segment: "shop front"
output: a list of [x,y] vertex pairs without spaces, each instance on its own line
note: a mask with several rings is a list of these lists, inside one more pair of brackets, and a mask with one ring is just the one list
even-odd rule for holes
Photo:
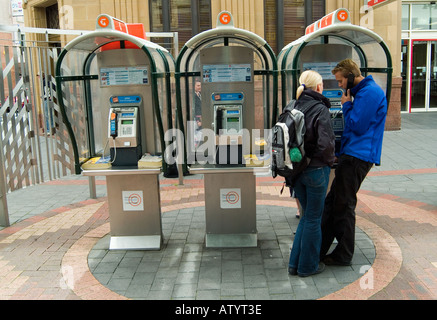
[[402,112],[410,112],[437,111],[437,5],[430,1],[426,2],[403,2],[402,7],[402,75],[403,79],[402,94]]

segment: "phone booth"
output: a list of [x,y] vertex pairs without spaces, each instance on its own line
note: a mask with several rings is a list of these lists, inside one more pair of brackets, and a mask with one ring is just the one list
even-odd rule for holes
[[184,174],[204,174],[206,223],[206,247],[245,247],[257,245],[256,213],[256,189],[255,174],[259,171],[268,172],[270,160],[266,145],[267,137],[264,129],[271,128],[273,122],[277,117],[277,72],[276,57],[267,42],[254,33],[234,27],[233,16],[228,12],[222,12],[218,15],[216,28],[202,32],[188,41],[181,50],[176,62],[176,95],[178,124],[184,135]]
[[169,167],[166,162],[164,132],[173,127],[171,102],[170,73],[174,71],[174,61],[171,55],[166,49],[146,40],[143,24],[127,24],[108,15],[103,14],[98,16],[95,31],[79,36],[67,44],[60,54],[56,67],[56,80],[59,108],[72,143],[72,155],[75,161],[75,172],[89,177],[106,176],[111,232],[110,249],[160,249],[162,241],[161,210],[159,188],[159,173],[167,174]]
[[310,25],[306,29],[305,35],[284,47],[278,55],[278,66],[280,70],[282,91],[281,98],[282,110],[293,99],[295,99],[296,91],[299,85],[299,77],[302,72],[309,69],[319,72],[323,78],[324,88],[323,94],[331,100],[331,115],[333,127],[336,137],[336,153],[339,151],[344,124],[341,108],[341,98],[344,92],[339,88],[335,78],[331,71],[341,61],[348,58],[353,59],[360,68],[363,76],[372,75],[374,79],[385,91],[388,103],[390,98],[393,70],[391,56],[386,44],[380,36],[369,29],[351,24],[348,9],[338,9]]

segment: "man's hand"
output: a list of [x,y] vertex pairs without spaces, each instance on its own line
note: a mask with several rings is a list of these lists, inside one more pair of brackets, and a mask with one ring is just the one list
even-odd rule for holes
[[349,88],[347,91],[347,97],[344,92],[343,95],[341,99],[341,103],[342,105],[347,102],[349,101],[349,102],[353,101],[351,99],[351,95],[350,90]]

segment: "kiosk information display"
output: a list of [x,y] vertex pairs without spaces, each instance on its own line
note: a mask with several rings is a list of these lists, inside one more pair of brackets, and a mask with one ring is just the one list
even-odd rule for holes
[[[159,250],[163,242],[159,182],[159,173],[167,168],[164,156],[165,147],[164,134],[164,124],[168,129],[172,129],[171,114],[165,119],[160,118],[164,112],[162,100],[166,98],[167,113],[171,113],[170,92],[169,81],[158,82],[158,78],[168,80],[175,62],[167,50],[146,40],[143,25],[125,23],[108,15],[103,14],[97,18],[96,31],[85,34],[68,43],[58,59],[56,70],[57,87],[69,89],[65,83],[71,81],[84,81],[84,100],[64,101],[63,90],[58,90],[58,99],[63,117],[73,144],[77,172],[89,177],[106,176],[111,238],[109,249]],[[71,125],[70,119],[84,113],[84,127],[76,128]],[[78,66],[70,64],[78,62],[83,57],[82,64]],[[66,75],[66,70],[72,73]]]

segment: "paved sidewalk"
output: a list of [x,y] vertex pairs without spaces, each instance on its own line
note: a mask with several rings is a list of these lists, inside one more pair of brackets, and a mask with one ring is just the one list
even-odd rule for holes
[[286,268],[294,231],[299,220],[295,218],[296,205],[286,194],[280,195],[281,181],[267,176],[257,176],[257,214],[258,248],[210,249],[204,247],[204,193],[202,175],[185,177],[184,186],[179,186],[177,179],[161,179],[161,193],[164,245],[160,251],[107,251],[109,226],[105,179],[97,179],[97,199],[89,199],[88,179],[80,176],[69,177],[16,191],[7,195],[11,227],[0,229],[0,299],[24,300],[29,299],[63,300],[86,299],[207,299],[273,300],[330,299],[437,299],[437,143],[435,139],[437,131],[437,113],[402,114],[402,131],[385,132],[382,165],[372,169],[361,188],[357,210],[356,253],[351,267],[329,267],[321,274],[305,278],[288,275]]

